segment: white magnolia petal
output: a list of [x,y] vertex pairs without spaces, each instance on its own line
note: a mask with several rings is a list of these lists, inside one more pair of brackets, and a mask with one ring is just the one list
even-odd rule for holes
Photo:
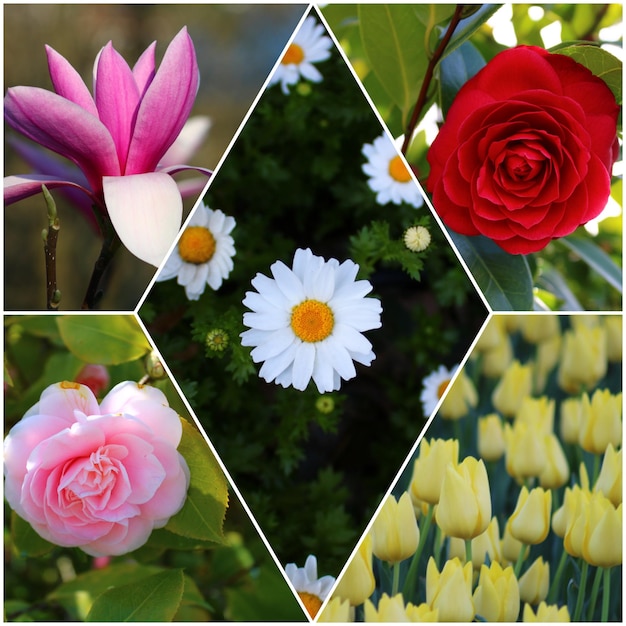
[[158,267],[177,235],[181,225],[183,209],[182,199],[177,185],[169,175],[156,172],[116,177],[103,177],[103,188],[107,209],[112,223],[121,241],[131,253],[146,262]]

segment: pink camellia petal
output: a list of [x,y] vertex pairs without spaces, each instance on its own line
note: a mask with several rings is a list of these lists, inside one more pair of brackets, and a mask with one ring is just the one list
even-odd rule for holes
[[98,56],[94,84],[94,96],[100,120],[108,129],[112,136],[116,146],[121,172],[124,172],[134,120],[139,102],[140,94],[132,72],[125,60],[113,47],[110,41],[101,51]]
[[133,75],[141,97],[151,82],[155,74],[155,54],[156,42],[153,42],[141,55],[133,68]]
[[60,54],[48,45],[45,46],[48,61],[49,71],[53,86],[57,94],[75,103],[96,117],[98,117],[96,106],[90,92],[81,77],[71,64]]
[[183,208],[181,195],[174,180],[167,174],[154,172],[144,174],[116,177],[104,176],[103,181],[104,197],[111,221],[120,239],[130,252],[142,260],[158,267],[171,246],[181,226]]
[[71,160],[79,166],[86,176],[93,190],[97,193],[101,188],[101,175],[117,176],[121,173],[114,142],[107,128],[96,118],[78,105],[52,92],[40,88],[19,86],[8,89],[4,102],[5,108],[5,119],[10,126],[30,139],[51,150]]
[[180,133],[192,109],[199,83],[199,74],[193,42],[184,27],[170,43],[157,72],[145,93],[139,106],[126,164],[125,174],[131,174],[154,171],[162,157],[173,143]]

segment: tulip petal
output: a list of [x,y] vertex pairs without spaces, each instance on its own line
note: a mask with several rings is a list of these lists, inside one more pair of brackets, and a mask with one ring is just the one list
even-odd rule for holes
[[101,51],[98,56],[94,84],[94,94],[100,120],[108,129],[115,143],[121,170],[125,172],[125,165],[134,119],[139,102],[140,94],[132,72],[124,59],[113,47],[110,41]]
[[60,54],[48,45],[45,46],[47,56],[49,71],[53,86],[57,94],[75,103],[96,117],[98,117],[97,109],[90,92],[81,77],[71,64]]
[[101,189],[101,175],[116,176],[121,173],[113,140],[105,126],[95,117],[78,105],[52,92],[39,88],[18,86],[8,89],[4,102],[6,122],[13,128],[35,142],[73,161],[84,173],[95,193]]
[[195,52],[192,41],[184,27],[170,43],[159,68],[140,103],[134,130],[130,145],[125,173],[130,174],[154,171],[163,156],[179,135],[191,111],[198,88],[199,75]]
[[169,175],[161,173],[147,173],[120,177],[104,177],[103,186],[106,205],[113,225],[122,242],[132,254],[144,261],[158,267],[161,263],[172,244],[181,226],[183,208],[181,195],[175,182]]

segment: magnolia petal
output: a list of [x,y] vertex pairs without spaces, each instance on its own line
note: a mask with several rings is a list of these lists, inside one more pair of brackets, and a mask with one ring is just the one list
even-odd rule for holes
[[105,201],[111,221],[120,239],[130,252],[143,261],[158,267],[161,263],[176,237],[181,225],[183,207],[181,195],[175,182],[169,175],[161,173],[148,173],[119,177],[104,177],[103,184]]
[[209,117],[200,115],[189,118],[178,136],[162,158],[159,165],[160,167],[164,167],[189,161],[199,148],[204,141],[212,123]]
[[4,102],[6,122],[13,128],[35,142],[73,161],[85,174],[94,192],[98,192],[101,187],[101,179],[102,175],[115,176],[121,174],[114,142],[107,128],[95,117],[80,106],[55,93],[40,88],[19,86],[8,89]]
[[34,174],[27,175],[16,175],[5,177],[4,182],[4,201],[5,205],[11,204],[23,199],[42,192],[42,185],[45,185],[48,189],[52,189],[60,187],[67,187],[83,191],[95,203],[99,204],[99,202],[91,193],[88,189],[74,182],[51,176]]
[[155,55],[156,41],[151,43],[145,51],[141,55],[133,68],[133,75],[141,97],[151,82],[155,74]]
[[131,174],[154,171],[163,156],[179,135],[191,111],[197,92],[199,81],[199,72],[193,43],[184,27],[172,41],[166,51],[161,64],[140,103],[129,150],[125,173]]
[[98,56],[94,82],[94,95],[99,117],[102,122],[108,129],[115,143],[122,174],[125,170],[125,165],[135,116],[140,97],[139,91],[131,69],[123,58],[109,42],[101,51]]
[[79,74],[69,62],[64,57],[46,44],[45,48],[47,56],[49,71],[53,86],[57,94],[75,103],[96,117],[98,117],[97,109],[90,92]]

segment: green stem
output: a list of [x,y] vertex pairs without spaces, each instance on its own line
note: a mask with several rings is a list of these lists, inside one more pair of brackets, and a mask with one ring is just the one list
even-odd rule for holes
[[472,540],[470,539],[466,539],[465,542],[465,563],[472,562],[472,543],[471,545]]
[[591,485],[595,484],[600,471],[601,465],[601,454],[594,454],[593,466],[592,471],[592,475],[590,483]]
[[581,575],[578,593],[578,596],[575,609],[573,621],[576,622],[580,621],[582,611],[586,585],[589,566],[587,562],[583,560],[582,564]]
[[567,559],[568,553],[563,549],[556,572],[553,579],[548,595],[548,604],[551,604],[555,602],[555,598],[565,566]]
[[522,543],[514,569],[515,578],[519,579],[519,576],[524,559],[527,546]]
[[391,597],[394,597],[398,592],[399,587],[400,569],[400,563],[393,563],[393,573],[392,590]]
[[610,587],[611,569],[612,568],[608,567],[603,569],[603,594],[601,616],[601,622],[608,622],[609,609],[610,593]]
[[422,525],[418,547],[412,558],[403,587],[402,592],[408,602],[411,600],[413,592],[416,588],[416,584],[417,572],[422,551],[426,542],[430,528],[434,511],[434,505],[429,504],[428,511]]
[[597,568],[595,575],[587,613],[587,621],[592,621],[593,616],[595,609],[596,604],[603,570],[602,568]]
[[434,71],[436,66],[442,57],[446,47],[462,17],[464,5],[457,4],[453,15],[445,33],[428,64],[416,103],[413,110],[411,117],[406,129],[401,150],[405,156],[409,146],[414,132],[427,99],[428,90],[434,75]]

